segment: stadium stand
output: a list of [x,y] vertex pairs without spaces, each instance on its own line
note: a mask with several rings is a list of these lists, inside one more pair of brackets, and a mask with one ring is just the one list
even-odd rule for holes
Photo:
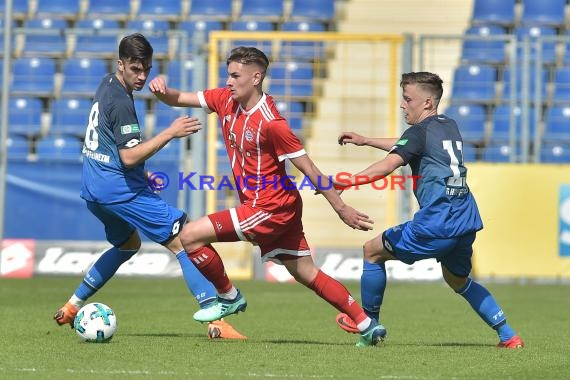
[[570,67],[566,66],[556,68],[554,72],[554,78],[552,83],[553,89],[552,103],[562,103],[560,102],[570,103]]
[[228,22],[233,18],[233,0],[195,0],[191,2],[188,20],[214,20]]
[[300,21],[305,20],[311,20],[325,22],[329,23],[332,22],[335,16],[335,0],[314,0],[310,1],[302,0],[292,0],[291,10],[289,16],[290,20],[295,20]]
[[[462,54],[461,58],[463,63],[474,64],[486,64],[497,65],[504,64],[506,60],[506,41],[507,34],[506,29],[500,26],[492,25],[479,25],[468,28],[465,33],[466,38],[463,42],[462,47]],[[469,39],[470,36],[477,39]],[[495,39],[502,37],[506,39]]]
[[[490,162],[504,162],[502,163],[510,162],[511,148],[507,143],[491,143],[483,148],[483,160]],[[516,155],[521,154],[517,146]]]
[[31,152],[30,145],[30,140],[25,136],[18,134],[10,134],[7,139],[6,143],[8,156],[12,161],[13,159],[20,160],[24,160],[29,158]]
[[178,24],[178,30],[182,31],[187,33],[187,49],[188,54],[194,54],[194,36],[197,31],[202,31],[204,34],[204,44],[208,40],[209,32],[213,30],[224,30],[224,27],[221,21],[213,20],[197,20],[191,21],[187,20],[182,22]]
[[561,163],[568,164],[570,161],[570,144],[566,143],[565,144],[557,143],[552,143],[550,144],[546,144],[541,147],[540,156],[540,161],[546,163]]
[[515,21],[515,6],[516,0],[473,0],[473,10],[471,19],[473,24],[496,24],[506,26],[508,27],[514,25]]
[[495,100],[495,88],[497,77],[497,71],[493,66],[480,64],[478,65],[460,65],[455,69],[453,77],[452,94],[452,102],[463,102],[490,103]]
[[144,20],[139,19],[127,21],[126,29],[129,33],[136,32],[144,34],[152,45],[154,52],[153,57],[160,60],[168,57],[172,58],[173,54],[170,49],[170,45],[168,32],[170,31],[170,26],[168,21],[164,20],[156,20],[146,19]]
[[566,143],[570,143],[570,105],[553,105],[546,110],[545,117],[544,128],[542,136],[544,142],[551,143],[561,142]]
[[239,13],[239,19],[243,20],[252,19],[258,21],[263,21],[282,22],[285,16],[285,9],[284,0],[241,0],[241,7]]
[[[510,138],[510,128],[511,118],[514,118],[515,128],[515,138],[517,142],[521,139],[523,126],[522,111],[520,106],[516,106],[512,109],[510,105],[500,104],[493,110],[492,117],[492,131],[490,137],[490,142],[508,142]],[[534,109],[530,108],[529,112],[528,125],[529,130],[528,133],[529,138],[531,138],[535,135],[536,128],[533,115],[534,115]]]
[[81,160],[81,151],[82,145],[80,139],[72,136],[62,135],[56,135],[50,134],[36,141],[36,153],[39,160],[66,160],[80,162]]
[[[520,26],[515,28],[514,32],[513,32],[519,42],[517,50],[517,57],[523,57],[524,41],[528,38],[530,45],[530,55],[528,59],[532,62],[538,58],[537,53],[537,44],[540,42],[539,37],[550,36],[556,36],[556,31],[554,28],[546,26]],[[556,42],[552,41],[544,41],[541,45],[541,50],[540,59],[543,64],[552,65],[556,63],[557,56],[556,55]]]
[[78,20],[71,32],[75,37],[75,43],[73,49],[73,54],[80,57],[83,56],[105,58],[115,58],[118,41],[118,35],[112,31],[119,30],[120,26],[118,20],[99,18],[85,19]]
[[466,104],[453,103],[445,110],[444,114],[456,121],[459,127],[463,138],[465,142],[469,142],[474,144],[478,144],[484,142],[486,135],[486,111],[484,105],[466,103]]
[[299,98],[308,97],[313,94],[313,82],[314,74],[312,64],[300,62],[289,61],[287,62],[277,62],[273,63],[270,73],[270,78],[269,91],[273,96],[289,98]]
[[17,95],[28,95],[49,97],[53,95],[55,83],[54,78],[57,72],[55,59],[39,57],[29,58],[17,58],[13,62],[12,90],[12,94]]
[[14,96],[9,99],[8,103],[9,107],[8,112],[8,131],[10,135],[21,135],[30,138],[39,136],[42,132],[42,120],[43,104],[41,99],[33,97],[14,97]]
[[542,26],[550,26],[558,28],[565,26],[565,8],[567,1],[565,0],[543,0],[539,1],[533,0],[522,0],[522,5],[523,9],[520,21],[521,25]]
[[96,58],[85,58],[69,58],[63,62],[61,92],[62,96],[79,96],[92,97],[100,83],[103,76],[110,72],[107,60]]
[[[283,42],[279,48],[279,52],[278,56],[280,60],[292,60],[313,61],[317,59],[324,59],[326,54],[325,49],[325,44],[322,42],[308,42],[292,41],[290,42]],[[310,22],[306,21],[288,21],[281,24],[281,31],[294,31],[303,33],[310,32],[324,32],[326,28],[325,24],[321,22],[315,21]]]
[[[273,23],[268,21],[257,21],[251,20],[249,21],[237,21],[231,22],[229,26],[229,30],[234,31],[246,31],[250,32],[273,31],[274,29]],[[272,46],[272,42],[268,41],[258,40],[253,39],[251,40],[236,40],[232,42],[232,47],[243,46],[254,46],[263,51],[271,58]]]
[[185,16],[183,7],[184,1],[146,0],[139,2],[139,7],[135,17],[142,20],[148,19],[157,20],[166,20],[172,22],[180,22]]
[[24,31],[17,29],[16,32],[17,35],[23,35],[24,39],[22,54],[26,56],[46,56],[55,58],[60,57],[67,57],[69,53],[67,40],[65,32],[68,26],[67,21],[62,19],[52,19],[48,18],[40,19],[35,18],[26,20],[23,25]]
[[39,19],[54,18],[54,19],[61,18],[72,20],[76,20],[80,18],[81,4],[81,0],[36,0],[35,17]]
[[[181,89],[185,89],[189,90],[192,89],[192,81],[194,62],[188,59],[183,62],[179,60],[172,60],[167,62],[166,70],[167,82],[170,87]],[[184,82],[182,82],[182,75],[184,71],[186,77]]]
[[[24,0],[25,1],[12,1],[12,13],[14,20],[22,20],[30,16],[30,10],[29,6],[28,1]],[[5,0],[0,0],[0,15],[2,19],[4,19],[5,7]]]
[[50,106],[51,121],[49,129],[50,133],[58,135],[70,135],[76,137],[84,137],[87,124],[87,117],[91,104],[91,100],[84,98],[71,98],[61,98],[52,100]]
[[[510,99],[511,93],[511,87],[514,81],[516,101],[520,101],[523,97],[524,89],[523,87],[524,67],[517,67],[515,77],[514,79],[509,66],[503,70],[503,84],[502,99],[506,101]],[[547,87],[549,75],[548,69],[544,68],[540,71],[541,76],[537,78],[535,68],[530,68],[528,72],[528,89],[531,102],[534,98],[534,95],[538,88],[540,88],[541,99],[544,101],[547,95]],[[540,78],[540,87],[537,87],[537,83]]]
[[85,16],[87,18],[99,18],[120,20],[120,21],[124,22],[132,18],[133,12],[130,1],[104,0],[96,0],[94,1],[89,1],[88,4]]

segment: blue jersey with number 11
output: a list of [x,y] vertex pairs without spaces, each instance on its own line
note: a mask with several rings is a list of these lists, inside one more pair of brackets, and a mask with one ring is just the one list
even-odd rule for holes
[[414,193],[419,203],[420,208],[414,216],[412,223],[412,229],[418,236],[430,238],[452,238],[475,232],[483,228],[482,222],[475,199],[470,191],[466,181],[467,171],[463,162],[463,144],[461,136],[455,121],[443,115],[427,117],[421,122],[408,128],[390,151],[401,156],[405,162],[410,165],[413,175],[420,176]]
[[124,87],[114,74],[110,74],[104,77],[95,95],[90,112],[83,148],[83,172],[81,190],[81,197],[87,200],[103,204],[107,204],[127,201],[148,187],[145,176],[144,163],[132,168],[125,167],[120,159],[119,150],[131,148],[139,144],[142,140],[132,94],[128,93]]

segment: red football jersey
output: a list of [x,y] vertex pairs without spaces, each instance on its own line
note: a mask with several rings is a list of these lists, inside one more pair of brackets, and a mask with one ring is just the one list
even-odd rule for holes
[[221,129],[229,159],[238,190],[241,203],[246,204],[269,211],[282,211],[301,199],[298,190],[292,181],[293,177],[288,177],[285,168],[285,159],[295,158],[306,154],[301,142],[289,127],[287,122],[279,113],[271,96],[264,94],[257,104],[249,110],[244,110],[239,103],[233,100],[228,88],[217,88],[197,93],[202,107],[207,113],[216,112],[221,122]]

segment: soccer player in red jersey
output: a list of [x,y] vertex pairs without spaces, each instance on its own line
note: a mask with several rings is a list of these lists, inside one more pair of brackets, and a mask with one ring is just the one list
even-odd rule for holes
[[240,184],[238,191],[241,205],[206,216],[185,225],[180,235],[184,248],[200,271],[214,284],[218,292],[218,307],[196,312],[193,318],[202,322],[217,320],[225,316],[245,310],[247,304],[245,299],[228,278],[221,259],[210,243],[219,242],[248,241],[260,247],[262,260],[283,264],[296,281],[312,289],[315,293],[354,320],[361,334],[357,346],[374,346],[386,336],[385,329],[367,315],[342,284],[321,271],[313,262],[302,226],[302,198],[287,176],[285,165],[286,158],[317,186],[344,223],[355,229],[370,230],[372,222],[368,216],[345,204],[337,192],[308,156],[299,140],[279,113],[271,96],[263,92],[262,84],[270,62],[263,52],[253,47],[239,47],[232,50],[227,60],[228,75],[225,87],[195,92],[183,92],[167,87],[163,76],[150,81],[149,88],[160,100],[172,106],[202,107],[207,113],[216,112],[221,122],[221,129],[236,184]]

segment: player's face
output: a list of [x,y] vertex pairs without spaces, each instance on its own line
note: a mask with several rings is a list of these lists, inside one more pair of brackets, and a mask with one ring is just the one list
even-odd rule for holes
[[400,107],[403,111],[404,117],[407,124],[412,125],[418,124],[420,122],[432,113],[432,96],[426,92],[416,84],[409,84],[404,86],[402,93],[402,100]]
[[118,68],[117,75],[119,79],[130,93],[134,90],[139,91],[143,88],[149,75],[151,68],[152,68],[151,59],[146,61],[118,60]]
[[257,93],[256,86],[259,85],[262,75],[258,67],[252,64],[246,65],[235,62],[231,62],[228,66],[228,77],[226,81],[226,86],[230,89],[232,98],[236,101],[245,106],[255,93]]

